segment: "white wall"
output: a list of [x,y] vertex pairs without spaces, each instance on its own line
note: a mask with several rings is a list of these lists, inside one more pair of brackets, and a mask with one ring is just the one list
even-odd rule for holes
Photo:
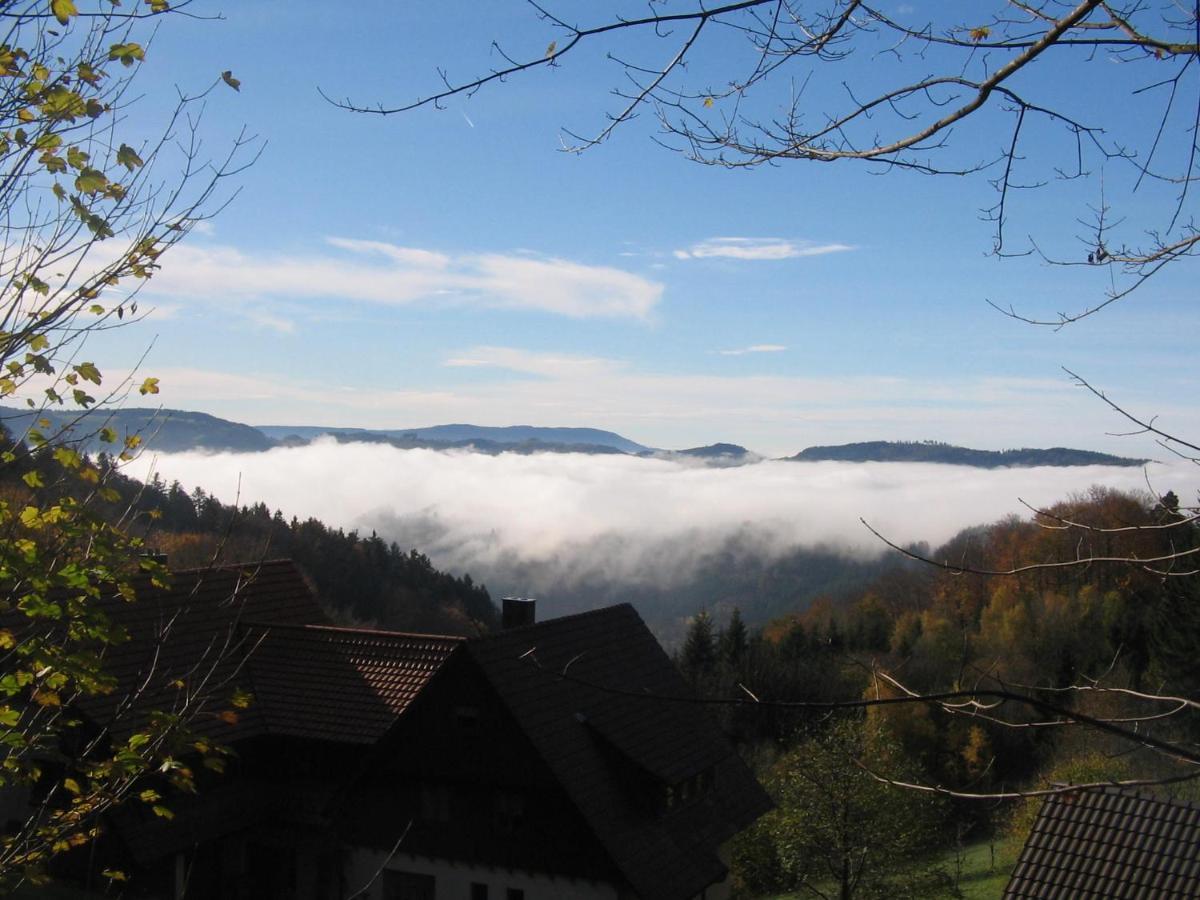
[[571,879],[527,872],[471,865],[447,860],[398,853],[387,861],[385,852],[358,848],[351,851],[346,862],[346,888],[349,896],[361,900],[379,900],[383,897],[382,876],[374,882],[365,894],[353,894],[370,881],[381,868],[432,875],[436,878],[436,900],[470,900],[471,883],[483,883],[489,886],[489,900],[505,900],[507,888],[523,889],[525,900],[618,900],[619,896],[616,887],[607,883]]

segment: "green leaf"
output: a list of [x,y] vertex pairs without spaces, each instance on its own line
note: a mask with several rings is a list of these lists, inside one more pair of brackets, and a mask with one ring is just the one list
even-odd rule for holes
[[234,77],[230,69],[221,73],[221,78],[225,83],[236,91],[240,91],[240,80]]
[[51,119],[71,121],[87,112],[87,105],[83,99],[78,93],[60,85],[49,90],[42,99],[41,108],[42,114]]
[[45,334],[39,334],[32,335],[28,343],[29,348],[35,352],[49,348],[49,341]]
[[38,161],[52,174],[62,173],[67,170],[67,163],[60,157],[48,151],[42,154]]
[[117,434],[115,430],[109,426],[105,426],[100,429],[99,436],[100,440],[105,443],[114,443],[117,439]]
[[85,167],[76,178],[75,183],[76,189],[83,193],[94,194],[103,191],[109,183],[107,177],[97,169]]
[[127,67],[131,66],[136,62],[144,60],[145,56],[144,50],[138,43],[120,43],[111,45],[108,58],[114,61],[119,61],[122,65]]
[[61,25],[67,25],[70,19],[78,15],[78,11],[73,0],[51,0],[51,11]]
[[79,453],[74,449],[67,447],[56,447],[53,452],[53,458],[66,468],[78,468],[81,463],[82,459]]
[[84,362],[74,366],[73,369],[84,379],[98,385],[101,383],[101,373],[93,362]]
[[144,162],[134,149],[123,143],[120,147],[117,154],[117,160],[118,164],[123,165],[131,172],[136,168],[143,166]]

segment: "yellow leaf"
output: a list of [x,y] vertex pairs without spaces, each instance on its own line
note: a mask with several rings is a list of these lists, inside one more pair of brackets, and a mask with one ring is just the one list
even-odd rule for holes
[[711,96],[705,98],[703,102],[704,108],[711,108],[715,102]]
[[70,18],[78,15],[78,11],[73,0],[51,0],[51,10],[55,17],[61,25],[68,25]]

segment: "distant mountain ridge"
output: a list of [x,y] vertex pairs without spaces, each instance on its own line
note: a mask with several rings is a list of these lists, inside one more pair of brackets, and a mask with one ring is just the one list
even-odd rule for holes
[[[20,437],[31,427],[36,427],[39,420],[46,419],[50,425],[39,428],[47,438],[62,433],[65,439],[79,442],[81,449],[91,453],[103,451],[119,452],[125,435],[141,434],[144,445],[160,452],[181,452],[200,449],[219,451],[257,452],[269,449],[277,443],[253,427],[199,412],[150,408],[108,408],[94,410],[83,416],[77,411],[44,410],[35,412],[27,409],[0,407],[0,424],[16,437]],[[116,445],[103,443],[98,436],[99,429],[105,426],[112,428],[119,438]]]
[[1121,466],[1142,466],[1150,460],[1120,457],[1099,452],[1058,447],[1045,449],[1024,448],[999,451],[971,449],[934,441],[914,442],[871,441],[838,445],[809,447],[786,459],[794,461],[897,462],[917,462],[969,466],[979,468],[1026,467],[1044,466],[1069,467],[1092,465]]
[[[165,453],[192,451],[231,452],[260,452],[281,446],[302,446],[327,435],[340,443],[382,443],[402,449],[461,450],[490,454],[574,453],[630,455],[666,459],[690,459],[713,466],[737,466],[758,463],[764,458],[735,443],[719,443],[679,450],[660,450],[643,445],[614,432],[591,428],[520,426],[479,426],[460,423],[410,429],[379,429],[276,425],[252,426],[193,411],[145,408],[109,408],[93,410],[81,416],[79,412],[0,407],[0,424],[18,438],[41,418],[50,424],[40,429],[49,437],[64,432],[86,452],[115,451],[127,434],[141,434],[144,448]],[[990,468],[1048,466],[1065,467],[1091,465],[1141,466],[1150,460],[1128,458],[1092,451],[1064,448],[1033,449],[1027,448],[999,451],[971,449],[934,441],[914,442],[874,441],[805,448],[786,461],[918,462]],[[109,426],[118,434],[118,446],[102,443],[97,436],[102,426]]]
[[464,424],[449,424],[428,427],[399,429],[328,428],[313,426],[284,426],[272,425],[256,426],[261,433],[274,440],[284,440],[292,436],[310,439],[324,434],[343,435],[372,435],[403,440],[462,446],[478,442],[494,445],[524,445],[534,442],[565,447],[578,446],[608,448],[631,454],[653,452],[653,448],[642,445],[613,432],[593,428],[543,427],[524,425],[499,427]]

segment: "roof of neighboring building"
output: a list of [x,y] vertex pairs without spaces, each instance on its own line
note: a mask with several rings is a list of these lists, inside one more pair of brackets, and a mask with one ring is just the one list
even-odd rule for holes
[[[716,847],[771,807],[768,798],[702,706],[693,702],[692,694],[675,667],[631,605],[624,604],[495,634],[467,642],[467,650],[489,679],[619,869],[639,896],[659,900],[693,897],[725,874],[726,868],[716,855]],[[646,791],[711,776],[711,790],[667,812]]]
[[1051,795],[1043,804],[1005,892],[1005,898],[1138,898],[1192,898],[1200,896],[1200,805],[1162,800],[1113,788]]

